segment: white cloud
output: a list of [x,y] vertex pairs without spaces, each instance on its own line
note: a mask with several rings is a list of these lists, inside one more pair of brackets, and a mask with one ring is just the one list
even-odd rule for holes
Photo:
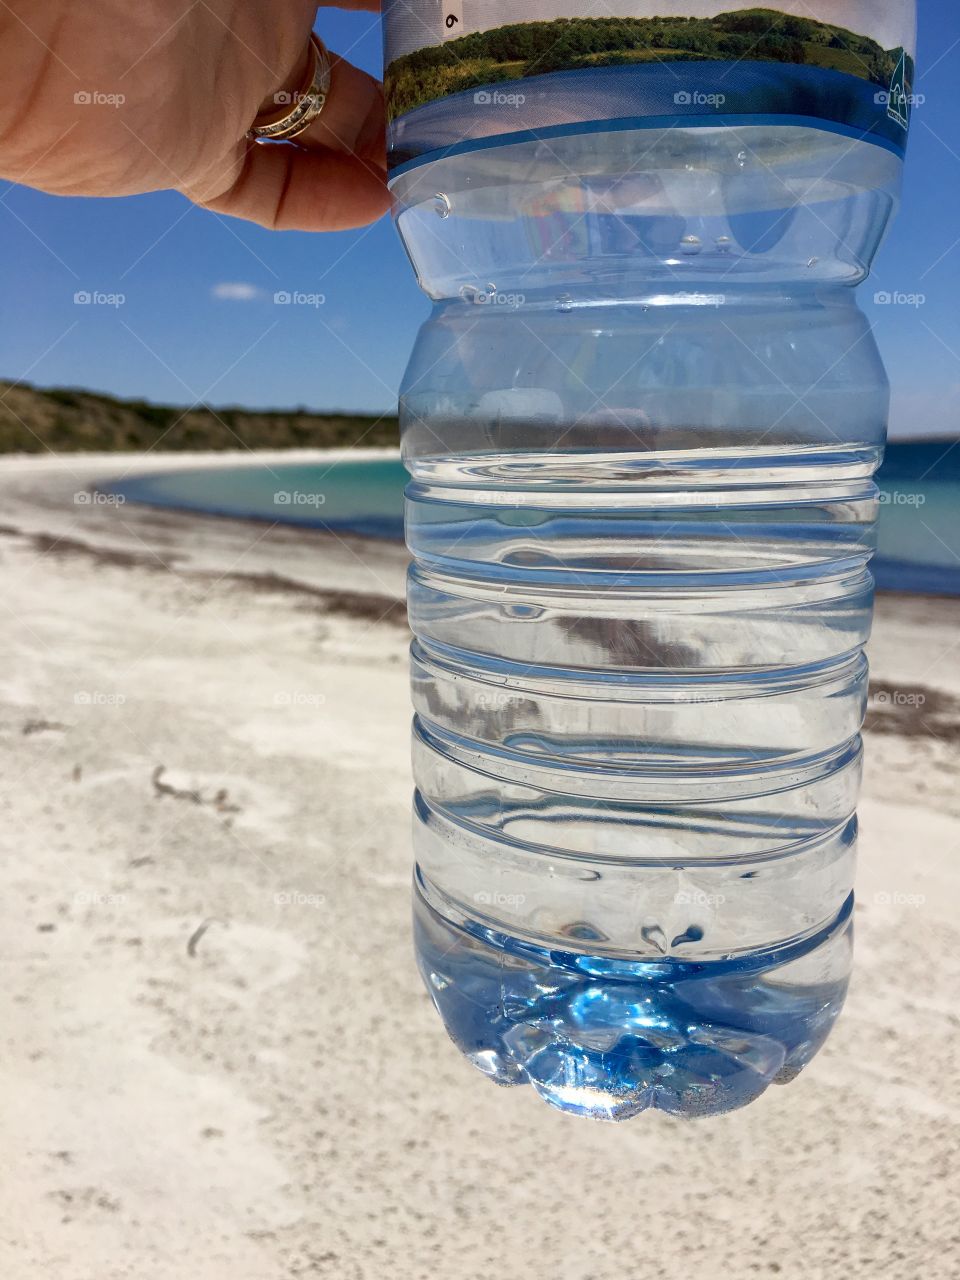
[[212,286],[211,293],[214,298],[234,302],[245,302],[255,300],[262,296],[262,290],[253,284],[246,282],[226,282],[219,282]]

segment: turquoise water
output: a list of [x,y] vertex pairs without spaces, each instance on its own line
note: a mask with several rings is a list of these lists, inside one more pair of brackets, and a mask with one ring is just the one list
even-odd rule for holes
[[407,475],[398,458],[373,458],[368,461],[341,460],[324,463],[197,468],[129,477],[99,486],[103,491],[123,494],[128,501],[175,509],[263,521],[274,521],[392,540],[403,539],[403,490]]
[[878,551],[872,566],[880,588],[960,596],[960,469],[960,440],[942,441],[894,442],[888,445],[885,460],[877,476],[882,504],[878,527]]
[[[403,490],[407,475],[398,457],[316,463],[190,469],[129,478],[101,485],[103,491],[122,493],[128,501],[203,513],[294,524],[341,533],[394,540],[403,538]],[[878,477],[882,502],[878,533],[878,551],[872,565],[879,587],[890,590],[960,595],[960,521],[960,441],[891,442]]]

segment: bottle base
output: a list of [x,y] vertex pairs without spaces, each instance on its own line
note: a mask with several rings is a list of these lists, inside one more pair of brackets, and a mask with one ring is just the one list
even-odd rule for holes
[[[427,902],[419,871],[414,884],[414,924],[417,961],[424,981],[451,1038],[466,1058],[496,1083],[506,1086],[528,1083],[549,1104],[568,1113],[615,1122],[652,1108],[683,1117],[718,1115],[750,1104],[772,1083],[789,1083],[820,1049],[843,1005],[848,982],[852,943],[852,893],[835,919],[812,935],[768,951],[753,951],[726,960],[702,962],[683,960],[632,961],[539,947],[470,921],[453,923]],[[588,925],[572,926],[569,935],[581,945],[590,935]]]

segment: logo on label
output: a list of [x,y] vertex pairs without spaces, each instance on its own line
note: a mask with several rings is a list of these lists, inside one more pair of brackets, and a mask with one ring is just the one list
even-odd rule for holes
[[905,51],[901,50],[901,54],[891,80],[887,97],[887,115],[905,129],[908,125],[908,98],[906,85]]

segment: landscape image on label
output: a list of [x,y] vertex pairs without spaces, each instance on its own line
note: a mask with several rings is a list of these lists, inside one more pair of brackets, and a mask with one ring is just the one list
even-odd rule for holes
[[[887,90],[903,57],[903,76],[907,93],[913,77],[913,61],[901,43],[885,48],[877,40],[829,22],[776,9],[748,7],[708,16],[596,17],[564,17],[511,23],[470,32],[460,37],[412,49],[391,59],[384,80],[391,119],[436,99],[478,87],[554,72],[650,62],[683,61],[779,62],[809,65],[858,77]],[[838,3],[829,9],[847,12],[870,10],[856,3]],[[402,31],[392,47],[405,47]],[[907,35],[891,23],[889,34]],[[502,13],[502,5],[493,0],[490,8]]]

